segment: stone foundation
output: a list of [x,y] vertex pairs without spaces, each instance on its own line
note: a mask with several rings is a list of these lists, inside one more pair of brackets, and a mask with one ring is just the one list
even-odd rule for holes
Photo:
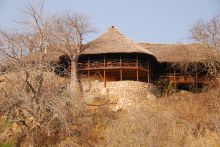
[[82,83],[84,95],[85,100],[88,105],[101,105],[110,104],[117,109],[126,107],[141,101],[148,99],[155,99],[155,96],[150,92],[152,87],[152,85],[144,82],[132,81],[121,81],[107,82],[106,85],[106,89],[104,86],[104,82],[95,81],[93,82],[84,82]]

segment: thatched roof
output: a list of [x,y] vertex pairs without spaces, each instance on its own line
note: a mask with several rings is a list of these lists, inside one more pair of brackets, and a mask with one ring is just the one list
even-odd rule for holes
[[144,43],[140,43],[140,45],[146,49],[148,51],[152,52],[159,62],[197,62],[207,60],[211,58],[214,60],[220,60],[220,52],[217,50],[213,48],[208,47],[207,45],[197,44],[154,44]]
[[[162,44],[136,43],[126,37],[115,28],[111,26],[108,31],[96,39],[84,45],[84,49],[81,53],[81,55],[103,54],[106,53],[139,53],[148,54],[154,56],[160,62],[197,62],[206,60],[211,58],[220,62],[220,52],[216,50],[205,45],[199,44]],[[58,61],[60,56],[69,54],[64,45],[54,45],[49,47],[48,46],[48,51],[43,57],[45,61],[54,62]],[[25,57],[26,62],[39,60],[41,56],[40,56],[39,52],[35,52]]]
[[112,27],[108,29],[108,31],[96,39],[92,41],[85,45],[85,49],[83,50],[81,54],[96,54],[113,53],[141,53],[148,54],[152,55],[152,53],[138,44],[131,40],[126,37],[114,27]]

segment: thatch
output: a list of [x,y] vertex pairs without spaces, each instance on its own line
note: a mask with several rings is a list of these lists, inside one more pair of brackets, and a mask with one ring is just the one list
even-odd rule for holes
[[[96,39],[84,45],[84,48],[80,55],[104,54],[109,53],[139,53],[148,54],[154,56],[160,62],[198,62],[206,60],[211,59],[219,61],[220,59],[220,53],[216,50],[205,45],[199,44],[156,44],[142,43],[138,44],[131,40],[126,37],[115,28],[111,26],[108,31]],[[47,62],[54,62],[58,61],[60,56],[68,54],[68,52],[64,45],[55,45],[48,47],[48,52],[43,56],[43,60]],[[35,52],[25,57],[25,61],[29,62],[30,61],[35,61],[40,60],[40,52]]]
[[114,27],[112,27],[108,29],[108,31],[96,39],[92,41],[85,45],[85,49],[83,50],[81,54],[96,54],[113,53],[142,53],[152,55],[152,53],[138,44],[131,40],[126,37],[121,33]]
[[207,60],[211,59],[216,60],[220,60],[220,52],[217,50],[213,48],[208,47],[207,45],[197,44],[154,44],[144,43],[140,43],[140,45],[146,49],[148,51],[152,52],[159,62],[198,62]]

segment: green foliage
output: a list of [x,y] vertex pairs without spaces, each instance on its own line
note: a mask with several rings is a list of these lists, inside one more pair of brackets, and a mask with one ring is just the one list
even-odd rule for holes
[[67,97],[65,98],[71,97],[71,93],[70,95],[69,91],[65,90],[62,92],[63,97]]
[[162,96],[167,96],[171,94],[176,92],[176,86],[174,82],[173,81],[169,81],[171,82],[166,83],[163,88]]
[[4,130],[10,126],[10,124],[9,120],[5,117],[1,117],[0,120],[0,132],[4,131]]
[[11,141],[9,142],[7,142],[1,145],[0,146],[1,147],[11,147],[15,146],[15,143]]

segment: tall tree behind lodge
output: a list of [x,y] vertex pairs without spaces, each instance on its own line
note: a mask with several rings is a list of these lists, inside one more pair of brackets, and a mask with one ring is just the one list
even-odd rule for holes
[[93,31],[90,26],[88,21],[88,17],[83,16],[79,14],[72,14],[68,12],[64,15],[58,15],[53,17],[52,24],[51,25],[53,29],[51,35],[52,40],[54,41],[53,44],[57,44],[62,46],[61,52],[63,52],[70,57],[71,61],[71,77],[70,88],[72,92],[77,93],[78,90],[79,92],[79,86],[77,74],[77,65],[78,59],[80,54],[83,49],[83,40],[85,39],[86,35],[92,32]]
[[[21,63],[20,57],[27,52],[31,53],[36,51],[41,54],[40,59],[40,63],[43,61],[46,54],[50,54],[51,53],[46,51],[48,51],[49,47],[56,47],[51,50],[55,50],[58,52],[62,52],[62,54],[68,55],[71,60],[71,71],[70,90],[73,94],[79,92],[79,81],[77,75],[77,63],[79,55],[83,48],[83,41],[89,33],[91,33],[94,31],[90,25],[88,17],[78,13],[67,12],[65,13],[52,15],[46,17],[43,7],[43,3],[39,3],[41,4],[35,5],[29,4],[24,12],[26,20],[22,21],[18,21],[25,30],[25,33],[15,32],[14,34],[1,30],[1,34],[3,38],[7,40],[7,43],[16,46],[13,50],[18,54],[15,55],[7,54],[8,57],[15,59]],[[4,53],[8,53],[5,50]]]
[[[192,27],[190,31],[191,33],[191,37],[195,43],[197,43],[201,44],[209,50],[218,50],[216,51],[220,52],[220,16],[215,16],[209,20],[205,21],[200,20]],[[210,54],[207,54],[206,56],[206,60],[204,61],[199,61],[204,64],[208,73],[208,75],[212,76],[216,76],[218,73],[220,69],[220,63],[215,61],[219,61],[219,58]],[[195,68],[197,69],[198,67],[197,63],[194,67]],[[200,52],[199,48],[198,47],[198,52]]]
[[191,36],[194,41],[205,44],[210,45],[208,46],[213,47],[220,50],[220,16],[216,16],[211,19],[207,21],[203,21],[201,20],[196,23],[191,29]]

